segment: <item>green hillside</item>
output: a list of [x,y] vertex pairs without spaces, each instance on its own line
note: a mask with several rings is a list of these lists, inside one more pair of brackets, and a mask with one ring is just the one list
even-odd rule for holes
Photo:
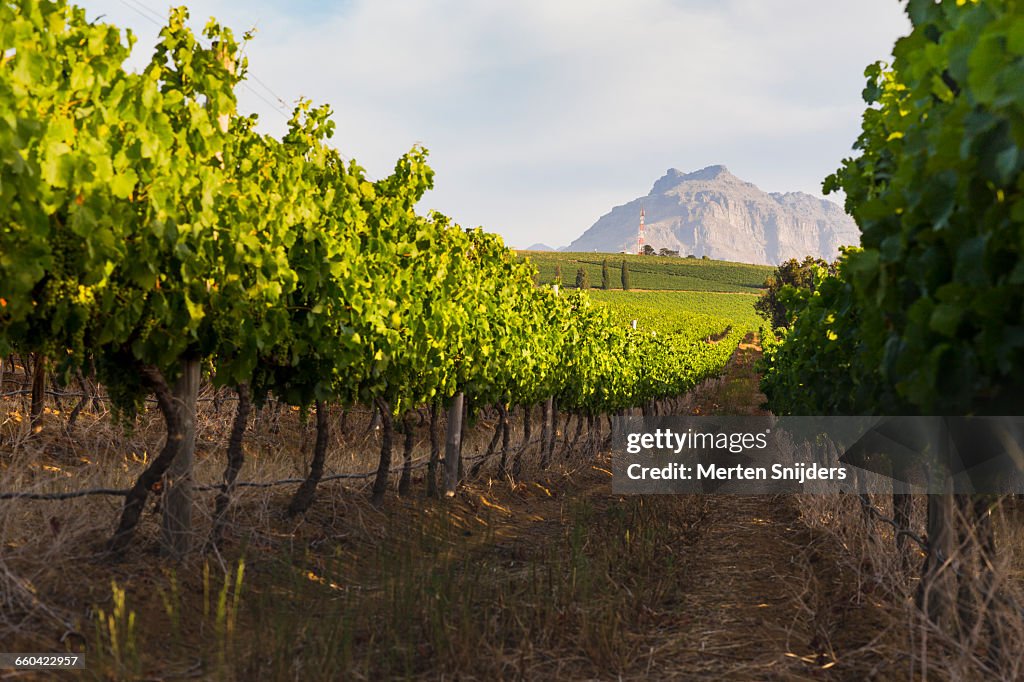
[[713,260],[619,254],[520,251],[520,257],[534,264],[538,268],[541,284],[554,282],[557,266],[561,267],[562,283],[566,286],[574,286],[578,267],[585,267],[592,289],[601,286],[602,263],[607,257],[611,289],[621,289],[620,269],[622,261],[626,260],[630,273],[630,289],[643,290],[733,292],[757,293],[763,286],[765,279],[773,270],[772,266],[755,265]]
[[745,331],[755,331],[763,322],[752,307],[758,296],[752,294],[682,291],[610,291],[592,290],[588,293],[594,301],[609,306],[618,321],[627,324],[633,319],[637,319],[640,325],[654,329],[661,329],[667,325],[679,327],[677,318],[683,315],[726,320],[721,326],[733,325]]

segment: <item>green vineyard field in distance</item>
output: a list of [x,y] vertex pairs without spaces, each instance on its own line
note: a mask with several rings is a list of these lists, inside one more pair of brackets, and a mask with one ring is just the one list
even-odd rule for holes
[[651,340],[663,348],[664,352],[651,354],[644,373],[654,383],[667,376],[685,375],[689,385],[694,386],[704,379],[718,375],[725,367],[737,346],[748,334],[758,329],[760,321],[752,307],[757,295],[730,293],[675,291],[619,291],[589,290],[589,295],[595,304],[607,307],[614,322],[626,326],[636,319],[638,333],[652,333]]
[[758,295],[711,292],[688,291],[607,291],[590,289],[588,293],[591,299],[610,308],[615,319],[627,324],[634,319],[638,319],[638,326],[646,326],[653,330],[674,331],[685,325],[685,318],[693,319],[691,324],[702,318],[718,321],[720,330],[731,324],[746,332],[755,331],[763,324],[763,319],[756,314],[753,307]]
[[[665,301],[662,292],[602,292],[605,296],[592,298],[611,309],[613,319],[616,323],[629,325],[633,320],[637,320],[637,329],[643,331],[653,331],[660,334],[688,332],[688,336],[698,339],[716,335],[728,327],[732,326],[732,320],[722,316],[700,313],[679,305],[674,301]],[[659,305],[669,305],[665,310],[659,310]],[[643,294],[655,294],[649,297]]]
[[696,291],[757,293],[763,288],[765,280],[773,270],[772,266],[758,265],[680,257],[643,256],[625,254],[519,251],[519,256],[531,262],[538,268],[541,284],[554,282],[557,265],[561,267],[561,278],[564,285],[574,286],[577,269],[582,266],[586,270],[591,286],[596,287],[601,284],[602,264],[607,257],[611,289],[621,289],[620,269],[622,261],[626,259],[629,268],[631,289],[649,290]]
[[[591,288],[586,292],[595,303],[608,308],[614,321],[626,327],[636,320],[638,332],[652,331],[673,349],[672,356],[678,361],[685,359],[696,381],[721,370],[738,344],[748,333],[756,332],[763,322],[753,307],[772,267],[718,261],[618,254],[608,254],[610,290],[600,289],[603,254],[520,252],[538,267],[541,283],[554,280],[556,265],[560,265],[563,285],[572,288],[579,266],[586,267]],[[629,264],[632,290],[621,291],[621,263],[624,257]]]

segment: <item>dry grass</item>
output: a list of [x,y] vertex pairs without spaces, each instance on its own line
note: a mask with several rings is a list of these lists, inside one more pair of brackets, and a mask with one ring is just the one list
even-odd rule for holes
[[[98,488],[124,489],[130,486],[163,444],[163,426],[157,410],[150,409],[129,423],[120,423],[106,410],[85,409],[70,432],[65,426],[67,416],[55,407],[47,407],[41,427],[34,432],[27,423],[27,398],[4,398],[0,400],[0,491],[59,492]],[[59,501],[0,500],[0,575],[7,576],[0,585],[4,606],[0,623],[0,639],[14,632],[32,630],[79,605],[67,601],[77,581],[82,563],[98,561],[101,548],[116,524],[122,497],[98,496]],[[295,410],[269,405],[251,415],[245,444],[247,459],[240,479],[261,481],[305,477],[315,433],[314,425]],[[369,429],[370,413],[366,409],[348,410],[343,433],[339,428],[341,410],[332,411],[332,440],[326,474],[371,472],[376,468],[379,446],[379,429]],[[234,412],[232,401],[223,401],[218,410],[207,391],[197,418],[196,485],[219,483],[224,467],[224,449]],[[281,519],[282,502],[296,485],[267,489],[242,488],[232,518],[234,535],[258,544],[273,540],[267,529]],[[340,517],[351,496],[361,497],[366,481],[352,481],[347,488],[327,482],[317,500],[319,511]],[[156,552],[159,497],[151,497],[131,561]],[[194,516],[198,545],[209,530],[215,492],[201,492]],[[483,449],[490,437],[494,421],[482,420],[478,428],[468,432],[466,454]],[[416,457],[425,457],[428,448],[426,426],[418,428]],[[72,588],[55,599],[46,597],[60,583]],[[70,629],[76,629],[65,613],[59,620]],[[515,424],[514,443],[518,443],[520,424]],[[394,453],[395,463],[401,464],[400,452]],[[422,483],[424,470],[414,480]]]
[[[960,585],[970,606],[959,616],[964,626],[942,629],[924,618],[916,602],[924,553],[910,541],[906,552],[898,552],[892,527],[867,518],[857,497],[802,495],[776,498],[755,517],[768,520],[765,528],[776,527],[774,542],[785,547],[789,564],[775,571],[779,587],[792,586],[787,603],[794,612],[786,656],[802,661],[810,668],[821,666],[810,678],[853,679],[1024,680],[1024,658],[1014,653],[1024,649],[1024,543],[1019,532],[1024,515],[1019,500],[1005,500],[993,513],[998,558],[989,571],[972,570],[963,550],[948,558],[961,574]],[[726,377],[695,392],[689,411],[698,414],[763,414],[758,408],[763,400],[753,366],[761,352],[755,340],[747,338],[734,357]],[[791,678],[797,671],[779,672],[768,656],[759,670],[747,669],[748,678]],[[914,510],[912,528],[923,538],[926,512],[925,499],[918,498]],[[891,518],[891,496],[876,496],[873,503]],[[759,565],[756,547],[738,549],[752,566]],[[741,501],[725,510],[729,513],[750,503]],[[743,537],[740,526],[727,535]],[[998,642],[1003,651],[993,651],[992,641]],[[805,654],[799,651],[802,636]],[[761,541],[772,535],[760,534]]]
[[[537,496],[544,498],[548,514],[562,520],[563,488],[574,465],[559,460],[557,470],[538,472],[535,446],[525,460],[524,483],[492,479],[496,459],[451,503],[423,499],[425,469],[416,470],[414,496],[403,500],[394,496],[380,509],[368,504],[368,480],[323,483],[311,513],[293,520],[283,514],[295,485],[261,489],[244,488],[234,506],[223,553],[196,554],[183,564],[172,564],[159,554],[157,498],[151,499],[134,546],[125,559],[114,564],[101,552],[120,511],[121,497],[88,497],[62,501],[0,500],[0,614],[0,634],[5,650],[39,651],[88,650],[91,670],[101,677],[220,675],[234,679],[269,678],[336,679],[326,672],[314,673],[315,659],[303,662],[306,673],[270,668],[257,648],[304,638],[319,607],[336,609],[316,617],[344,624],[344,636],[372,642],[367,661],[333,648],[334,639],[315,636],[309,647],[338,658],[321,670],[342,669],[349,675],[395,674],[409,666],[408,656],[376,662],[382,642],[397,634],[408,606],[382,608],[380,575],[395,575],[401,590],[412,594],[429,586],[419,576],[434,575],[431,585],[469,559],[475,546],[535,525]],[[129,487],[160,446],[164,434],[158,414],[152,409],[125,425],[106,412],[87,409],[69,431],[60,408],[49,407],[40,431],[27,425],[27,397],[0,400],[0,490],[42,492]],[[272,480],[304,476],[315,433],[311,422],[297,412],[271,405],[253,414],[249,424],[243,480]],[[380,433],[371,427],[369,410],[349,410],[344,431],[334,428],[327,474],[369,472],[376,467]],[[206,392],[198,416],[196,484],[217,483],[223,467],[222,444],[226,442],[233,415],[232,402],[217,406]],[[224,601],[235,600],[234,579],[240,560],[245,565],[238,613],[231,616],[249,634],[246,647],[227,639]],[[209,533],[214,493],[201,493],[194,517],[197,547]],[[484,451],[496,423],[486,417],[467,432],[465,453]],[[416,430],[416,458],[426,458],[429,438],[425,421]],[[485,575],[474,572],[450,584],[452,599]],[[298,665],[306,654],[277,649],[274,661]],[[377,621],[370,632],[355,626],[372,613],[396,616]],[[336,574],[364,576],[362,583],[323,577],[329,565]],[[474,629],[467,610],[456,610],[461,630]],[[521,442],[522,417],[513,420],[512,445]],[[479,652],[481,643],[460,642],[467,656]],[[344,603],[339,605],[333,585],[346,584]],[[330,416],[335,427],[341,421],[340,410]],[[294,629],[285,637],[277,627]],[[435,597],[415,599],[430,605]],[[522,572],[518,580],[534,583]]]
[[[886,526],[866,521],[853,497],[799,496],[613,496],[604,455],[585,448],[562,461],[560,440],[554,467],[542,471],[532,447],[519,480],[495,479],[493,462],[451,500],[425,499],[422,468],[408,499],[392,493],[381,508],[370,505],[366,481],[324,482],[309,514],[291,520],[283,514],[295,485],[240,491],[221,553],[197,554],[176,565],[161,556],[152,500],[132,551],[116,564],[98,552],[115,525],[121,497],[95,497],[61,501],[0,501],[0,638],[6,651],[86,650],[91,679],[335,680],[340,679],[529,679],[960,680],[1021,678],[1011,655],[1000,669],[989,660],[985,625],[954,635],[924,622],[914,604],[920,555],[906,567]],[[163,426],[152,411],[125,425],[90,407],[69,432],[59,406],[52,404],[39,434],[25,424],[26,399],[0,400],[0,490],[60,491],[95,487],[126,488],[161,444]],[[315,436],[312,422],[293,410],[268,406],[250,417],[243,481],[303,477]],[[1011,607],[1024,577],[1017,511],[1007,506],[997,520],[1000,552],[995,585],[964,581],[978,596],[974,623],[996,622],[1006,651],[1024,651],[1024,617]],[[688,413],[761,414],[753,363],[759,349],[745,343],[722,379],[706,382],[677,407]],[[349,412],[344,431],[334,428],[327,474],[374,470],[379,444],[368,410]],[[200,402],[196,482],[215,483],[221,474],[233,403]],[[202,493],[195,517],[197,545],[209,533],[214,493]],[[489,416],[468,431],[467,454],[484,450],[495,426]],[[429,436],[424,423],[416,429],[417,457],[426,456]],[[522,439],[520,413],[513,418],[513,446]],[[913,521],[920,531],[924,512],[918,507]]]
[[[955,680],[1017,680],[1024,677],[1024,661],[1016,652],[1024,651],[1024,615],[1018,606],[1024,603],[1024,546],[1019,531],[1021,520],[1013,501],[1008,501],[994,512],[998,552],[996,562],[988,572],[970,568],[964,550],[948,558],[960,573],[960,586],[974,606],[961,614],[965,627],[942,628],[924,618],[917,604],[924,553],[911,542],[908,563],[897,550],[892,528],[874,521],[867,522],[861,504],[854,496],[804,496],[796,497],[802,523],[826,539],[833,547],[831,554],[856,587],[851,593],[853,607],[861,611],[870,606],[887,617],[879,622],[874,637],[862,654],[896,668],[879,668],[880,679],[889,679],[896,673],[915,679]],[[924,535],[925,499],[916,499],[912,524],[917,532]],[[873,504],[891,517],[891,497],[875,496]],[[994,637],[1000,641],[1004,652],[994,656],[990,646]]]
[[[103,678],[204,677],[231,679],[374,679],[393,677],[604,677],[613,671],[640,678],[655,666],[668,672],[675,652],[665,641],[681,625],[674,612],[687,588],[682,577],[686,548],[696,540],[702,500],[612,498],[607,469],[579,457],[542,472],[531,455],[519,482],[484,477],[468,484],[452,502],[434,500],[391,497],[381,509],[371,506],[362,487],[325,483],[310,514],[291,520],[282,514],[293,486],[245,491],[234,511],[229,541],[222,554],[197,556],[173,566],[158,555],[156,515],[148,512],[137,544],[126,559],[113,565],[98,552],[116,517],[119,498],[83,498],[60,502],[18,501],[0,503],[5,597],[4,648],[31,650],[88,649],[91,673]],[[162,438],[155,415],[145,414],[125,433],[104,414],[84,415],[71,434],[59,432],[59,415],[51,413],[42,433],[32,435],[17,416],[24,406],[9,407],[0,490],[47,490],[127,486]],[[300,475],[313,434],[294,412],[254,415],[244,478],[272,479]],[[369,471],[375,463],[377,442],[365,415],[349,419],[349,436],[334,438],[333,471]],[[232,411],[201,403],[197,482],[216,481],[222,467],[216,444],[225,441]],[[467,441],[467,452],[484,449],[494,425],[483,419]],[[207,495],[195,519],[198,536],[209,530],[212,501]],[[518,418],[513,443],[521,438]],[[236,582],[241,561],[245,577]]]

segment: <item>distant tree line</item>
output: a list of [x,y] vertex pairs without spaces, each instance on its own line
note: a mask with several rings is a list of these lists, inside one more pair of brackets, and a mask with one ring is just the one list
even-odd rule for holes
[[[664,247],[656,251],[651,245],[647,244],[643,247],[641,255],[652,256],[656,255],[666,257],[679,257],[680,253],[679,250],[672,250]],[[694,258],[694,256],[690,254],[689,258]]]

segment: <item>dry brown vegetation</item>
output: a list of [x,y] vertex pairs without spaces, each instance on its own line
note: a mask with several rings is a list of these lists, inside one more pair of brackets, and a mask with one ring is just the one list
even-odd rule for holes
[[[149,507],[132,551],[115,563],[104,552],[122,497],[0,501],[0,638],[6,651],[87,651],[88,679],[323,680],[409,678],[438,679],[1018,679],[1020,670],[992,660],[990,623],[998,623],[998,641],[1011,652],[1024,650],[1024,621],[1018,608],[1021,571],[1017,512],[1005,505],[997,519],[1001,562],[991,573],[995,583],[962,581],[977,590],[977,613],[963,615],[968,628],[951,631],[926,622],[915,603],[921,555],[897,553],[891,528],[865,516],[860,500],[851,496],[621,496],[612,494],[607,453],[592,452],[584,439],[568,458],[558,456],[576,424],[562,426],[554,465],[542,471],[533,447],[517,480],[495,478],[492,461],[451,500],[426,499],[422,469],[417,469],[413,494],[401,499],[392,491],[380,507],[369,503],[368,480],[325,481],[309,513],[290,520],[284,512],[296,484],[240,490],[222,548],[174,564],[159,553],[158,515]],[[69,430],[61,406],[51,401],[38,434],[26,424],[27,400],[17,395],[0,400],[0,491],[47,491],[127,487],[160,445],[162,430],[154,410],[125,425],[91,403]],[[252,413],[242,480],[302,479],[316,432],[311,419],[272,404]],[[675,408],[691,413],[758,414],[756,345],[743,344],[724,378],[706,383]],[[327,474],[373,471],[378,435],[366,410],[336,411]],[[197,455],[197,482],[215,483],[221,474],[234,403],[206,391],[202,400]],[[495,420],[486,414],[468,434],[466,454],[483,451],[492,437]],[[195,528],[205,539],[213,507],[213,491],[201,493]],[[416,429],[417,458],[426,454],[426,425]],[[521,442],[522,415],[515,414],[512,443]],[[923,508],[915,508],[914,526],[923,527]],[[885,499],[872,500],[886,514]]]

